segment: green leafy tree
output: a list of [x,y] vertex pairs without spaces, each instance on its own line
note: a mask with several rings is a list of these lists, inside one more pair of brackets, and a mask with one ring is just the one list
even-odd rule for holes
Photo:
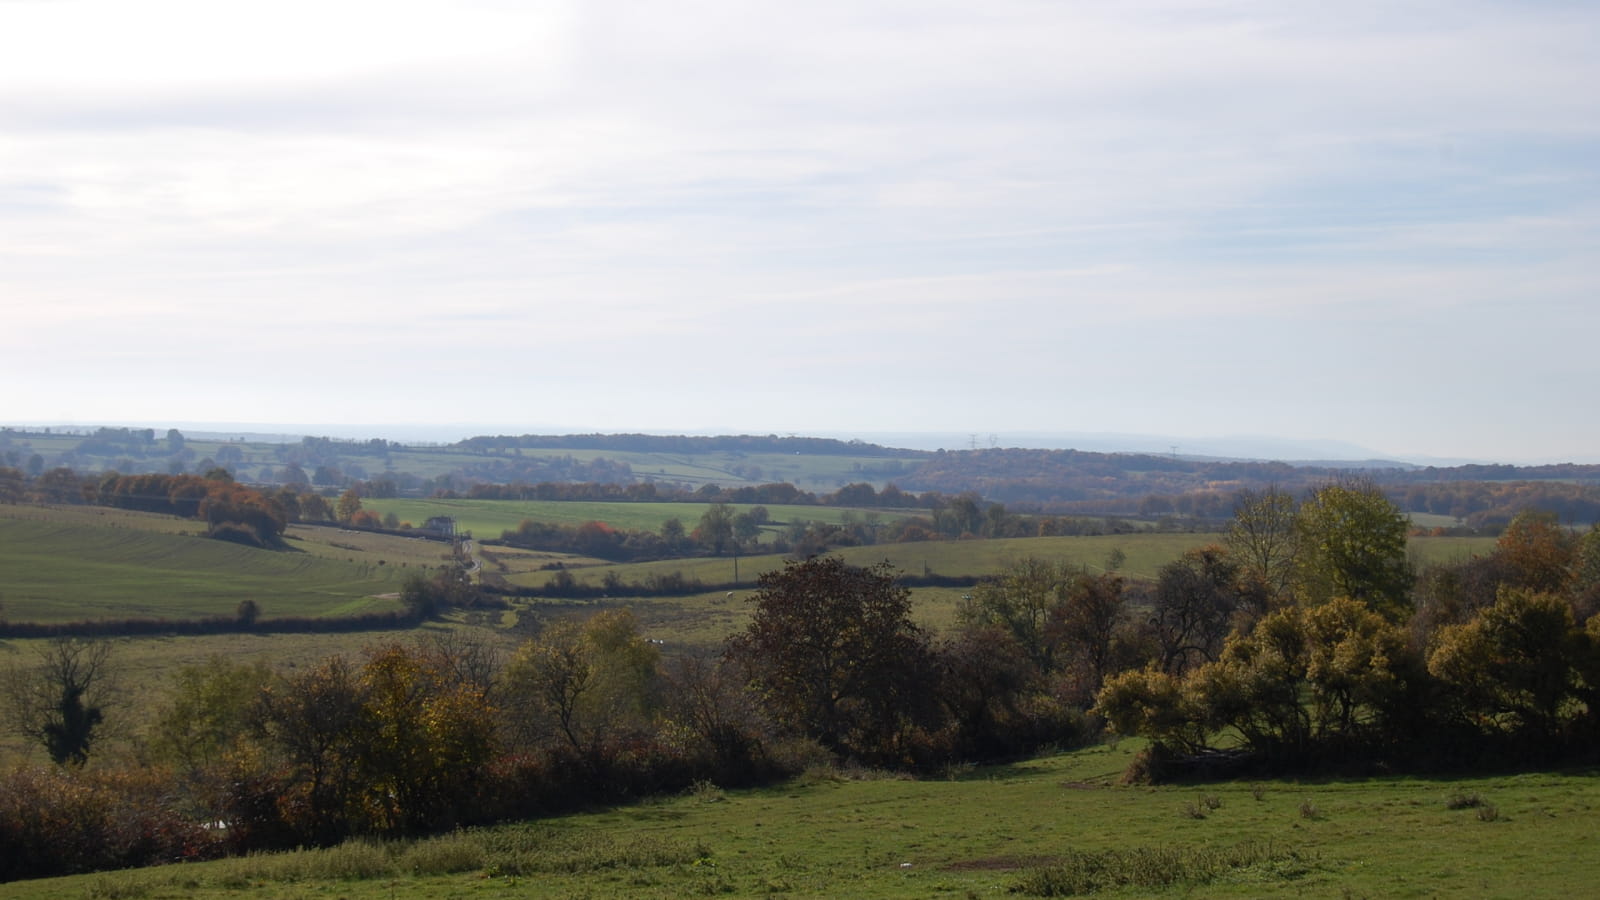
[[255,600],[247,598],[237,603],[235,620],[243,627],[250,628],[259,620],[261,609],[260,604]]
[[362,510],[362,500],[360,494],[353,488],[343,492],[338,499],[336,506],[336,513],[338,521],[345,523],[351,522]]
[[982,529],[983,517],[980,505],[980,498],[976,493],[965,492],[950,499],[946,507],[936,512],[936,522],[941,532],[952,537],[959,537],[965,534],[978,534]]
[[1310,688],[1316,737],[1326,743],[1344,743],[1376,740],[1409,732],[1425,718],[1418,692],[1425,674],[1419,655],[1413,651],[1400,627],[1358,602],[1342,598],[1305,611],[1303,619],[1307,637],[1306,680]]
[[663,543],[669,552],[680,552],[687,540],[687,534],[682,521],[676,517],[671,517],[663,522],[659,530],[659,534]]
[[150,734],[151,747],[160,758],[171,760],[191,772],[211,769],[221,764],[225,756],[249,733],[256,704],[262,692],[272,680],[271,670],[262,664],[247,665],[214,655],[203,664],[183,667],[175,674],[168,698],[155,715]]
[[714,554],[721,556],[724,549],[734,538],[734,514],[731,506],[725,503],[713,503],[702,516],[694,532],[695,540],[712,550]]
[[1065,565],[1030,556],[1009,564],[996,576],[980,582],[957,605],[957,619],[965,627],[996,626],[1010,634],[1027,659],[1041,672],[1050,672],[1056,669],[1058,647],[1050,628],[1053,613],[1062,602],[1067,582],[1077,574],[1077,570]]
[[505,690],[510,718],[507,724],[514,743],[524,746],[538,746],[556,735],[575,750],[582,750],[587,742],[579,709],[595,685],[593,667],[582,643],[580,626],[570,620],[547,624],[538,638],[525,644],[514,653],[505,673]]
[[[1158,671],[1116,679],[1114,692],[1101,691],[1099,705],[1119,730],[1126,728],[1191,752],[1211,735],[1233,732],[1267,760],[1304,762],[1318,752],[1327,755],[1376,744],[1409,730],[1422,715],[1418,699],[1423,679],[1420,659],[1410,650],[1404,631],[1360,602],[1342,597],[1312,608],[1290,607],[1266,615],[1251,632],[1230,636],[1218,660],[1193,671],[1180,685]],[[1186,727],[1184,721],[1199,723],[1199,732]]]
[[1092,575],[1080,567],[1027,557],[1009,565],[998,576],[980,583],[957,605],[957,620],[965,627],[997,626],[1008,633],[1041,675],[1063,672],[1077,685],[1069,692],[1082,698],[1091,697],[1115,665],[1121,634],[1127,618],[1123,578],[1113,572]]
[[1152,667],[1144,669],[1130,669],[1110,677],[1097,695],[1094,712],[1105,718],[1108,730],[1117,734],[1145,737],[1165,749],[1192,754],[1206,750],[1209,733],[1204,723],[1205,713],[1191,686],[1178,676]]
[[1341,596],[1362,602],[1392,621],[1402,621],[1410,612],[1413,575],[1406,558],[1409,523],[1403,513],[1374,486],[1366,483],[1329,484],[1317,489],[1300,508],[1296,520],[1298,543],[1296,574],[1302,600],[1312,606]]
[[334,520],[334,514],[324,497],[314,493],[299,494],[300,517],[305,521],[314,522],[325,522]]
[[734,538],[742,544],[753,542],[758,539],[761,533],[761,528],[753,516],[747,513],[735,514],[732,520],[732,530]]
[[1576,615],[1587,620],[1600,611],[1600,522],[1584,533],[1577,543],[1573,560],[1572,591]]
[[0,503],[11,504],[19,502],[24,498],[26,479],[21,470],[13,467],[0,467]]
[[567,620],[550,623],[538,637],[519,648],[505,670],[504,686],[509,714],[508,726],[516,743],[535,747],[553,740],[581,752],[593,752],[614,735],[643,731],[659,705],[659,650],[640,635],[636,618],[626,609],[600,612],[583,623]]
[[1194,671],[1187,681],[1208,732],[1234,729],[1253,750],[1269,759],[1304,758],[1312,738],[1312,717],[1305,701],[1308,649],[1302,609],[1293,606],[1265,616],[1249,634],[1236,636],[1227,643],[1219,659]]
[[465,811],[459,804],[494,748],[495,718],[482,693],[469,682],[456,678],[434,658],[419,650],[395,644],[373,650],[359,675],[359,688],[363,697],[364,741],[357,749],[363,809],[370,818],[369,827],[381,833],[412,834],[456,825]]
[[1522,733],[1542,742],[1554,737],[1577,711],[1575,703],[1583,684],[1579,676],[1586,669],[1589,644],[1584,634],[1575,628],[1570,606],[1558,596],[1505,587],[1494,605],[1483,609],[1468,623],[1441,628],[1427,668],[1444,686],[1459,719],[1490,733]]

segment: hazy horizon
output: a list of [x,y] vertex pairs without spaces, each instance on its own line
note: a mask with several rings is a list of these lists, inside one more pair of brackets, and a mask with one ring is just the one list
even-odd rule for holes
[[550,424],[527,426],[479,423],[384,423],[361,425],[330,423],[190,422],[143,420],[91,422],[32,422],[0,421],[0,427],[82,431],[102,427],[178,429],[189,436],[237,437],[252,440],[298,440],[306,436],[351,440],[379,438],[414,444],[453,443],[470,437],[504,435],[642,434],[712,436],[772,434],[860,441],[894,449],[925,450],[962,450],[980,448],[1074,449],[1093,452],[1174,455],[1182,457],[1259,459],[1298,462],[1356,462],[1389,461],[1419,465],[1600,463],[1600,454],[1590,458],[1480,458],[1461,456],[1404,456],[1335,439],[1291,439],[1269,435],[1186,435],[1068,432],[955,433],[951,432],[793,431],[706,427],[674,430],[569,428]]
[[1600,460],[1591,386],[1600,380],[1600,90],[1600,6],[1552,2],[1120,3],[697,2],[688,7],[608,1],[209,4],[189,0],[0,2],[0,274],[2,418],[30,422],[332,422],[349,429],[403,422],[567,423],[570,430],[851,434],[1040,435],[1274,435],[1286,441],[1350,443],[1395,459]]

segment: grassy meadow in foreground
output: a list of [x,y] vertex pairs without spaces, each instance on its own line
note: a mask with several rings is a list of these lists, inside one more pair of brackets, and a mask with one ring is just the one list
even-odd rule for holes
[[111,897],[297,898],[590,897],[668,898],[695,895],[871,898],[1021,896],[1046,888],[1125,897],[1515,897],[1584,895],[1600,878],[1595,826],[1600,823],[1600,781],[1588,773],[1546,773],[1439,780],[1394,777],[1321,783],[1267,780],[1153,787],[1120,785],[1119,778],[1139,744],[1129,741],[1001,767],[966,769],[937,780],[853,779],[817,772],[776,788],[727,792],[706,784],[687,795],[554,820],[465,832],[415,843],[347,844],[336,849],[8,884],[6,895],[23,900]]

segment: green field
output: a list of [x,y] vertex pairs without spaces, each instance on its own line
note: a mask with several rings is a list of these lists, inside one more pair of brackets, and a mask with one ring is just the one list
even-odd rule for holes
[[[748,453],[723,451],[700,453],[633,452],[618,450],[544,449],[523,448],[515,455],[528,458],[552,458],[569,457],[582,461],[605,459],[628,464],[637,477],[692,485],[717,484],[724,486],[786,482],[809,492],[830,492],[849,483],[869,482],[881,487],[896,476],[912,471],[921,461],[912,455],[896,458],[832,455],[787,455],[776,453]],[[457,466],[463,456],[455,456]],[[475,458],[480,461],[486,457],[480,454]],[[403,459],[411,460],[409,452]]]
[[[182,618],[231,614],[242,599],[256,600],[265,616],[330,616],[393,608],[392,596],[408,571],[441,565],[447,552],[440,542],[316,526],[292,526],[287,534],[288,551],[261,550],[203,538],[200,524],[172,517],[91,507],[4,506],[0,508],[0,613],[15,621],[50,622],[100,618],[153,617]],[[1220,535],[1157,532],[1124,535],[926,542],[843,548],[836,552],[853,565],[885,562],[909,575],[984,576],[1028,555],[1063,561],[1099,572],[1116,549],[1126,556],[1120,571],[1133,578],[1152,579],[1161,566],[1188,549],[1218,540]],[[709,585],[737,584],[752,588],[759,574],[783,566],[781,555],[702,557],[615,565],[561,554],[499,547],[479,549],[484,573],[536,590],[552,577],[543,567],[562,562],[578,581],[598,586],[608,572],[628,583],[642,582],[652,574],[678,573]],[[509,501],[374,501],[425,515],[456,514],[467,527],[490,531],[534,516],[572,523],[602,518],[620,527],[658,528],[666,518],[705,508],[702,504],[602,503],[544,503]],[[647,624],[667,628],[670,641],[700,644],[716,643],[742,623],[743,602],[729,603],[724,589],[700,597],[654,598],[607,597],[607,605],[632,605]],[[1488,551],[1494,543],[1488,538],[1415,538],[1410,545],[1417,561],[1449,560]],[[931,628],[948,627],[962,588],[917,588],[914,595],[919,621]],[[838,519],[854,511],[823,507],[775,507],[773,515]],[[556,604],[580,611],[589,604]]]
[[[395,471],[429,480],[470,466],[512,461],[569,458],[581,462],[604,459],[629,465],[638,478],[697,487],[711,483],[726,486],[786,482],[808,492],[826,493],[850,483],[867,482],[879,487],[914,470],[922,462],[919,454],[864,456],[728,452],[680,453],[541,448],[496,451],[418,444],[379,453],[363,441],[336,441],[330,446],[342,471],[373,479]],[[116,467],[124,471],[165,470],[170,456],[161,430],[156,444],[143,449],[144,456],[134,459],[78,453],[85,435],[27,433],[15,435],[7,446],[24,458],[37,452],[47,467],[68,463],[84,472]],[[186,466],[192,469],[206,460],[238,456],[232,466],[242,481],[252,481],[264,467],[277,471],[300,452],[301,441],[284,442],[187,437],[185,443]],[[315,466],[304,466],[309,475]]]
[[[1126,557],[1120,571],[1133,579],[1154,579],[1161,566],[1192,548],[1219,541],[1222,535],[1202,533],[1142,533],[1123,535],[925,542],[842,548],[834,553],[853,565],[869,565],[885,561],[898,570],[912,575],[983,576],[994,574],[1009,564],[1028,555],[1083,566],[1092,572],[1102,571],[1112,551],[1120,549]],[[760,573],[782,567],[785,559],[781,554],[739,557],[737,588],[730,600],[725,588],[686,598],[608,597],[605,605],[628,605],[655,638],[682,645],[713,645],[744,625],[748,618],[748,599]],[[607,573],[615,572],[625,583],[640,583],[651,574],[681,573],[685,578],[711,585],[734,584],[735,559],[731,555],[627,564],[579,563],[569,570],[577,582],[599,586]],[[967,588],[921,587],[912,590],[914,617],[924,627],[939,630],[954,627],[956,606]],[[1409,549],[1415,562],[1448,561],[1491,550],[1492,538],[1412,538]],[[507,575],[507,582],[536,589],[549,581],[553,573],[536,569]],[[593,608],[591,604],[556,604],[545,613],[569,610],[578,614]]]
[[[1012,892],[1040,870],[1086,854],[1105,876],[1150,879],[1093,894],[1116,897],[1440,897],[1509,898],[1586,896],[1600,880],[1600,856],[1594,850],[1600,780],[1585,771],[1437,780],[1393,777],[1307,783],[1276,779],[1153,787],[1118,783],[1138,744],[1126,741],[1005,766],[962,770],[940,780],[847,779],[818,772],[771,789],[726,792],[708,785],[690,794],[609,810],[410,843],[352,844],[329,850],[7,884],[6,895],[19,900],[75,900],[99,897],[303,898],[587,897],[666,898],[701,895],[814,898],[951,898],[1031,896]],[[1203,862],[1226,851],[1245,857],[1243,867],[1206,869]],[[1162,884],[1187,870],[1190,878]]]
[[0,507],[0,572],[6,573],[0,589],[0,613],[12,621],[55,622],[112,618],[190,618],[232,614],[244,598],[258,602],[263,616],[341,616],[396,608],[395,600],[378,596],[396,592],[408,567],[442,564],[440,544],[407,538],[413,556],[358,546],[367,536],[330,529],[292,529],[288,536],[289,551],[268,551],[201,537],[199,524],[166,516],[89,508],[45,510],[29,507]]
[[[661,502],[522,501],[514,500],[429,499],[367,499],[362,506],[382,516],[392,512],[399,519],[419,527],[431,516],[449,516],[456,520],[458,528],[470,531],[477,539],[498,539],[503,531],[516,529],[524,519],[570,526],[598,520],[620,530],[658,532],[667,519],[678,518],[688,531],[693,529],[711,505],[707,503]],[[772,505],[767,507],[773,523],[786,523],[793,520],[810,520],[836,524],[853,515],[858,521],[870,513],[889,521],[908,515],[907,511],[849,509],[825,506]],[[736,513],[750,510],[750,505],[730,504]]]

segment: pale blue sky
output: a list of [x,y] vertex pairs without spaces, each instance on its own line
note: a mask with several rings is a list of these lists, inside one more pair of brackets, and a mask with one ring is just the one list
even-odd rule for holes
[[0,0],[0,378],[8,386],[0,420],[19,422],[466,422],[515,429],[884,433],[1122,432],[1196,436],[1263,434],[1348,441],[1402,456],[1600,460],[1600,421],[1591,393],[1600,376],[1600,8],[1583,3],[1007,2],[304,2],[244,3]]

